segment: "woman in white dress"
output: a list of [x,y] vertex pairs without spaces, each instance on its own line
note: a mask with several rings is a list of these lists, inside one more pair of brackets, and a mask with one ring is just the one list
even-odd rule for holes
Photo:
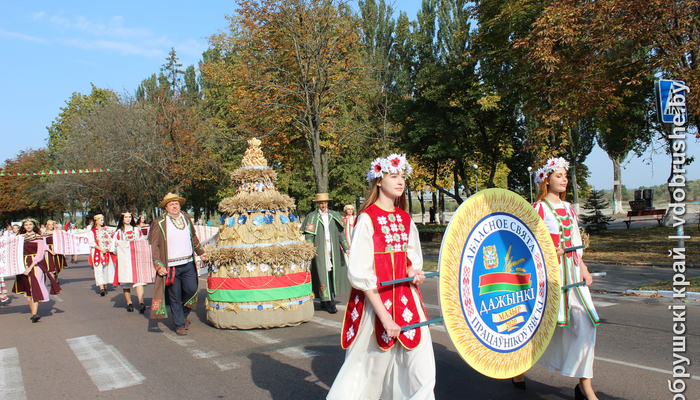
[[144,314],[146,307],[144,303],[144,290],[145,282],[139,282],[134,275],[130,279],[122,281],[121,276],[125,276],[130,274],[120,273],[120,266],[118,258],[116,255],[118,243],[121,241],[131,241],[141,239],[142,237],[141,231],[136,227],[136,223],[133,218],[131,213],[125,212],[121,214],[116,231],[112,234],[110,252],[114,255],[115,273],[115,282],[121,286],[127,303],[127,312],[133,312],[134,308],[132,300],[130,284],[135,289],[139,305],[139,313]]
[[[574,389],[576,400],[597,400],[592,384],[594,353],[596,338],[596,326],[601,323],[594,306],[588,286],[594,281],[582,257],[582,250],[564,252],[565,248],[580,246],[582,242],[577,221],[578,217],[570,203],[564,201],[568,181],[567,174],[569,163],[562,158],[550,158],[545,165],[536,172],[535,183],[539,184],[539,192],[534,207],[543,219],[551,235],[559,257],[561,286],[585,281],[585,285],[565,290],[562,293],[555,332],[539,363],[552,372],[559,372],[564,376],[579,378],[579,382]],[[515,385],[524,389],[524,382],[521,376],[513,379]]]
[[112,255],[109,251],[111,243],[111,235],[105,225],[103,214],[94,215],[94,224],[91,229],[93,233],[91,244],[91,251],[89,263],[93,267],[94,271],[95,283],[99,287],[101,296],[106,296],[107,284],[113,283],[114,277],[114,267]]
[[[411,169],[404,156],[393,154],[386,158],[374,160],[369,175],[370,189],[356,222],[349,259],[348,276],[353,287],[345,313],[341,341],[343,348],[347,349],[345,360],[327,396],[329,400],[346,399],[364,400],[391,399],[434,399],[435,363],[430,332],[427,326],[402,331],[402,327],[427,320],[427,314],[421,300],[417,286],[425,280],[419,236],[415,225],[406,211],[405,180]],[[379,282],[411,276],[413,281],[380,287]]]

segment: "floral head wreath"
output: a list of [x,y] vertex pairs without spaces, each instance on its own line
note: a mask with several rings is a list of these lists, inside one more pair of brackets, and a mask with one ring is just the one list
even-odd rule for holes
[[534,182],[537,184],[543,182],[546,177],[551,173],[562,167],[568,171],[569,167],[569,162],[560,156],[559,158],[552,158],[548,159],[544,166],[538,169],[535,173]]
[[21,221],[21,226],[23,226],[25,222],[29,222],[28,221],[33,223],[35,227],[39,227],[40,226],[39,221],[33,218],[26,218]]
[[370,182],[375,179],[383,177],[383,174],[391,173],[396,174],[403,170],[408,177],[411,173],[412,169],[406,158],[405,154],[398,154],[394,153],[385,158],[377,158],[373,161],[372,161],[370,169],[367,174],[367,181]]

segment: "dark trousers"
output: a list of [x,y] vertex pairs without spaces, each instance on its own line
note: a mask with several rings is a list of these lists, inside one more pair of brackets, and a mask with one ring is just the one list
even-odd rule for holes
[[175,267],[175,275],[173,284],[167,287],[173,321],[176,329],[184,326],[185,320],[190,313],[191,309],[182,305],[189,300],[197,293],[198,287],[198,277],[194,261],[191,261],[186,264],[180,265]]

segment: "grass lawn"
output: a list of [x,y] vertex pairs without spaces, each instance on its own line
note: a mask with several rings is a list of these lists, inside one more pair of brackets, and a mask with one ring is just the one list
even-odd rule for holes
[[[638,290],[664,290],[673,291],[673,280],[667,280],[645,285],[635,288]],[[685,280],[689,281],[689,285],[685,287],[687,292],[696,292],[700,291],[700,277],[695,277],[691,278],[688,278]]]
[[[677,240],[667,238],[676,235],[676,229],[671,227],[650,227],[646,228],[611,230],[602,231],[590,236],[590,245],[584,252],[584,259],[588,259],[600,261],[609,261],[633,264],[638,263],[669,264],[673,261],[669,256],[669,251],[677,245]],[[698,257],[700,253],[700,242],[697,238],[700,234],[697,225],[685,226],[685,236],[691,236],[690,240],[685,241],[686,264],[700,264]]]

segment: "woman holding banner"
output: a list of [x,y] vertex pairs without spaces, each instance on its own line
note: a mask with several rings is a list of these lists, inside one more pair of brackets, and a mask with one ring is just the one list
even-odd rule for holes
[[[405,180],[412,169],[403,155],[392,154],[388,157],[375,159],[368,175],[370,189],[357,220],[349,258],[348,277],[353,287],[345,313],[341,341],[343,348],[347,349],[346,358],[327,396],[328,400],[347,399],[434,399],[435,363],[430,333],[427,326],[409,329],[401,328],[428,320],[417,286],[426,280],[422,268],[422,256],[417,228],[404,208],[406,203]],[[382,286],[380,282],[412,276],[413,281]]]
[[46,250],[45,259],[48,266],[48,271],[58,282],[58,275],[67,265],[66,260],[64,255],[55,253],[54,248],[53,232],[58,227],[55,221],[49,219],[46,223],[46,229],[44,233],[45,237],[45,241],[47,246]]
[[[536,171],[535,183],[539,184],[539,192],[534,207],[542,218],[550,233],[559,257],[561,286],[585,281],[585,285],[570,288],[562,292],[557,324],[554,334],[545,352],[538,362],[552,372],[559,372],[565,376],[580,378],[575,390],[575,400],[597,400],[592,386],[594,350],[596,339],[596,326],[601,323],[594,306],[588,286],[594,281],[582,257],[582,250],[566,251],[563,249],[581,246],[582,242],[577,221],[578,217],[570,203],[564,201],[568,182],[567,173],[569,164],[564,158],[550,158],[543,167]],[[521,376],[513,379],[515,386],[524,388],[524,381]]]
[[106,296],[107,284],[113,282],[114,278],[114,266],[112,256],[109,252],[111,239],[110,234],[105,226],[103,214],[98,214],[93,217],[94,224],[91,229],[93,234],[93,241],[91,244],[91,252],[89,260],[89,264],[93,266],[94,271],[95,283],[99,287],[101,296]]
[[45,279],[48,275],[51,285],[51,289],[50,294],[59,294],[60,288],[52,275],[48,273],[48,269],[47,264],[43,261],[46,248],[45,242],[40,233],[38,222],[33,219],[25,219],[22,223],[18,234],[24,238],[24,261],[26,269],[22,274],[16,276],[14,285],[12,291],[18,294],[25,294],[28,301],[31,313],[31,320],[33,324],[41,318],[38,314],[38,306],[39,302],[46,302],[50,299],[45,284]]
[[131,283],[136,292],[139,303],[139,313],[143,314],[146,308],[144,301],[144,287],[147,282],[139,282],[137,276],[131,269],[127,270],[127,265],[123,261],[120,268],[119,258],[117,255],[117,247],[121,241],[134,241],[142,238],[141,230],[137,229],[135,221],[130,212],[125,212],[121,214],[116,230],[112,236],[110,251],[115,255],[115,281],[114,286],[118,285],[122,286],[124,295],[127,303],[127,312],[133,312],[134,308],[131,297],[131,289],[127,286]]

